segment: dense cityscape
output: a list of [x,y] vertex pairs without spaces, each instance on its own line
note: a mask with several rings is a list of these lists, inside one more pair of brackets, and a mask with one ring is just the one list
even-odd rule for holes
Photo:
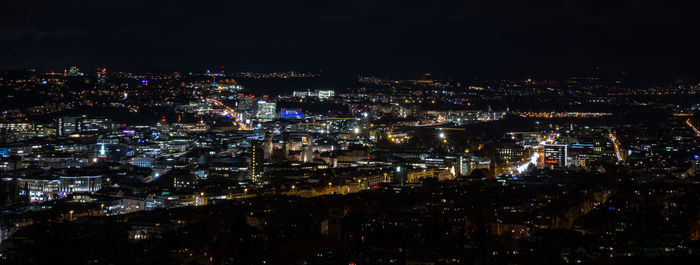
[[[0,161],[2,214],[0,237],[2,262],[47,264],[56,259],[74,263],[106,264],[167,263],[200,264],[479,264],[606,263],[695,259],[700,251],[700,178],[699,84],[680,81],[663,85],[633,86],[623,79],[605,80],[595,77],[573,77],[563,80],[455,80],[427,73],[409,80],[360,75],[335,87],[318,87],[322,73],[227,73],[221,68],[193,73],[113,73],[102,67],[87,72],[75,66],[59,71],[6,71],[1,74],[2,103]],[[273,89],[281,82],[298,89]]]
[[700,1],[601,0],[533,1],[499,0],[417,0],[193,1],[176,0],[64,1],[4,1],[0,10],[0,264],[129,265],[133,264],[238,265],[258,264],[399,265],[699,264],[700,251],[700,56],[695,33],[700,26]]

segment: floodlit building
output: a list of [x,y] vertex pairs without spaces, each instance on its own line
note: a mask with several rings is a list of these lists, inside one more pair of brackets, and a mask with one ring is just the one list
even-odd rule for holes
[[258,101],[257,106],[256,118],[262,120],[271,120],[276,118],[276,103],[272,102],[262,101]]
[[331,98],[335,96],[335,91],[331,90],[317,90],[316,93],[319,99],[324,100],[322,99],[327,99]]
[[280,118],[285,119],[302,119],[302,112],[300,109],[296,109],[292,110],[282,109],[280,112]]

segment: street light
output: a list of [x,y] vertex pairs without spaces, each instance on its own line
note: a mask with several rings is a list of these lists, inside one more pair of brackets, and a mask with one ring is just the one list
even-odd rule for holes
[[439,134],[439,138],[444,139],[445,138],[445,134],[442,132],[440,133]]

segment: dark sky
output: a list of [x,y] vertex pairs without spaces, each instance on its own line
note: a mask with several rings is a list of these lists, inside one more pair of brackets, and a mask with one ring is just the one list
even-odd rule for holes
[[663,1],[567,0],[545,1],[505,0],[472,1],[444,0],[417,1],[411,0],[361,0],[327,1],[281,0],[229,1],[79,0],[23,1],[3,1],[0,10],[0,68],[35,67],[41,69],[62,69],[72,64],[87,68],[105,66],[113,70],[142,71],[197,71],[223,64],[228,71],[314,71],[323,70],[353,73],[377,73],[381,74],[439,72],[453,74],[545,75],[586,73],[597,67],[604,71],[639,71],[694,76],[700,69],[700,52],[696,37],[700,32],[700,4],[688,3],[698,1]]

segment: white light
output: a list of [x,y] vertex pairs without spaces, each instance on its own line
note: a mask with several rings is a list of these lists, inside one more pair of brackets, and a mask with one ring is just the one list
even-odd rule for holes
[[359,133],[359,128],[355,127],[357,128],[354,128],[353,130],[355,134]]
[[441,132],[439,135],[440,138],[443,139],[445,138],[445,134]]
[[367,118],[368,117],[368,113],[366,112],[363,113],[364,118]]
[[532,163],[532,165],[536,165],[539,158],[539,153],[536,152],[535,151],[531,157],[529,162],[519,166],[515,168],[518,172],[519,173],[523,173]]

